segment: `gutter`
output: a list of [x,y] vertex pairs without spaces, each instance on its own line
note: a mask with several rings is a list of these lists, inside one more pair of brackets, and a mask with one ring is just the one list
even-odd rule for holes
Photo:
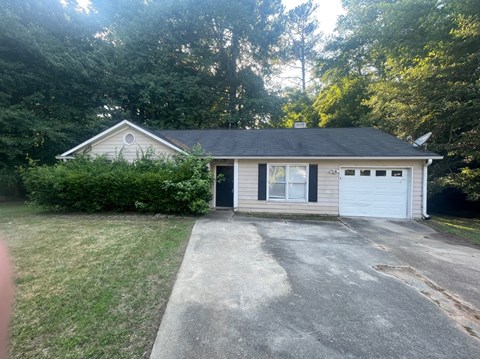
[[307,160],[305,161],[314,160],[439,160],[443,159],[443,156],[413,156],[407,157],[403,156],[390,156],[392,157],[384,156],[385,157],[379,156],[264,156],[260,155],[256,156],[225,156],[215,155],[210,157],[213,159],[228,159],[251,160],[292,160],[290,159],[299,160]]
[[54,157],[58,160],[62,160],[65,161],[70,159],[74,159],[76,157],[72,156],[65,156],[59,155]]
[[433,160],[430,157],[425,163],[423,167],[423,185],[422,206],[422,218],[427,220],[431,217],[427,214],[427,184],[428,168],[431,164]]

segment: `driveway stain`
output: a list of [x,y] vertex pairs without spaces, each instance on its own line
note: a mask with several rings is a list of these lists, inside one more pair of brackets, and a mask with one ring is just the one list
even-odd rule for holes
[[289,294],[291,290],[286,271],[277,262],[271,255],[262,249],[263,240],[253,225],[244,223],[240,224],[228,221],[220,222],[205,220],[199,220],[193,229],[190,241],[192,245],[186,252],[186,257],[189,261],[189,266],[180,271],[177,282],[183,285],[176,285],[177,297],[181,303],[197,303],[208,304],[217,307],[222,306],[244,310],[253,310],[264,303]]
[[415,289],[432,301],[440,308],[452,319],[456,322],[471,336],[480,340],[480,311],[476,309],[473,305],[457,298],[419,273],[414,269],[410,267],[401,266],[379,265],[372,267],[380,272],[392,277],[399,279]]

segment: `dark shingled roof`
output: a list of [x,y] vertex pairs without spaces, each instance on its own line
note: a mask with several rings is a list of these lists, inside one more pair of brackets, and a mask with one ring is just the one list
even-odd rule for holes
[[200,144],[202,148],[214,157],[366,157],[438,157],[440,155],[414,147],[408,143],[374,128],[314,128],[310,129],[272,129],[250,130],[172,130],[150,131],[182,149],[192,148],[195,144]]

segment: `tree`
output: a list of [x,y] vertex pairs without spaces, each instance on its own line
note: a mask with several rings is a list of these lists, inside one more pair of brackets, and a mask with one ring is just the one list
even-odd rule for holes
[[105,77],[101,42],[94,37],[100,26],[96,19],[76,10],[73,3],[62,5],[58,2],[36,0],[26,2],[4,1],[0,10],[0,166],[1,194],[7,195],[16,190],[15,166],[26,165],[31,159],[43,162],[52,162],[61,149],[76,143],[87,134],[97,130],[100,118],[96,116],[101,110],[103,102],[100,84]]
[[351,74],[352,75],[337,78],[332,70],[332,73],[326,73],[322,79],[327,83],[319,93],[313,105],[318,114],[320,127],[348,127],[359,126],[363,118],[368,115],[369,109],[363,103],[368,84],[368,79],[362,76]]
[[306,82],[307,72],[317,56],[317,48],[320,37],[318,33],[318,22],[314,16],[318,6],[311,0],[301,4],[289,11],[286,15],[286,27],[284,36],[285,58],[287,62],[300,63],[301,79],[301,85],[302,91],[306,91]]
[[213,67],[215,82],[219,88],[221,101],[218,105],[224,119],[223,124],[230,127],[236,127],[255,126],[256,118],[247,109],[261,101],[267,102],[270,96],[265,89],[263,77],[270,73],[270,64],[276,56],[280,36],[283,30],[283,24],[282,20],[283,8],[280,0],[238,0],[225,2],[220,0],[205,0],[199,10],[197,20],[204,25],[203,31],[206,36],[203,43],[214,52],[210,55],[215,61]]
[[116,11],[115,20],[108,29],[107,41],[116,45],[112,55],[115,65],[112,69],[112,108],[128,113],[132,119],[158,127],[183,128],[234,127],[254,127],[268,119],[272,94],[265,89],[264,78],[270,71],[269,65],[275,55],[276,47],[282,28],[281,16],[282,8],[280,1],[242,0],[225,2],[217,0],[184,0],[173,3],[166,3],[162,1],[142,2],[128,2]]
[[198,23],[193,22],[191,17],[181,3],[174,3],[159,1],[146,2],[137,0],[124,0],[120,2],[97,1],[91,4],[101,13],[110,14],[108,24],[102,31],[102,39],[106,44],[109,74],[106,82],[107,88],[105,95],[108,106],[108,117],[117,120],[128,118],[133,121],[159,128],[201,128],[214,127],[218,125],[213,109],[216,99],[212,76],[200,60],[201,52],[199,48],[190,44],[199,41]]
[[285,114],[282,123],[282,127],[292,128],[296,122],[306,122],[307,127],[318,127],[319,123],[319,117],[313,106],[314,97],[306,92],[298,90],[287,92],[286,100],[282,107]]

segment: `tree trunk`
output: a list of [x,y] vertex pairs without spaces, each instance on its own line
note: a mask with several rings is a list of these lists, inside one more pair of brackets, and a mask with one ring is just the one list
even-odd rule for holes
[[230,70],[229,103],[229,117],[230,115],[229,124],[230,129],[234,121],[235,123],[234,127],[238,127],[238,118],[236,118],[238,114],[237,103],[238,82],[237,73],[237,63],[239,55],[239,39],[237,34],[235,30],[232,30],[231,51],[231,56],[229,70]]
[[306,68],[305,49],[305,40],[304,35],[302,32],[301,40],[300,59],[301,65],[301,69],[302,75],[301,73],[302,79],[302,91],[305,92],[306,90]]

